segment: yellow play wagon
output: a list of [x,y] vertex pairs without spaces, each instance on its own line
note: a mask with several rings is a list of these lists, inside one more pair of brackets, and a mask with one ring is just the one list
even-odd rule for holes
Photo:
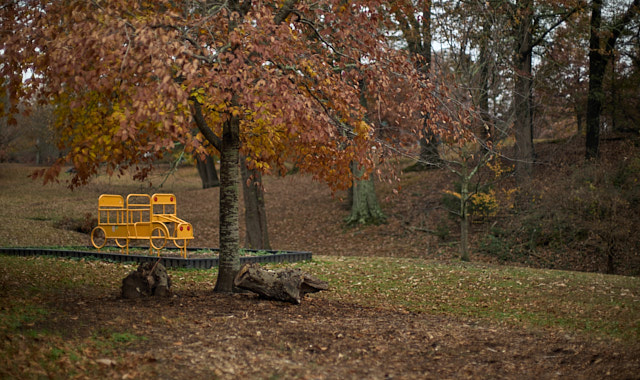
[[99,197],[98,204],[98,226],[93,229],[91,235],[91,243],[98,249],[104,247],[108,239],[113,239],[117,246],[129,253],[129,244],[132,239],[141,240],[149,240],[149,249],[151,254],[155,248],[159,257],[161,249],[165,247],[167,240],[171,240],[180,251],[182,256],[186,258],[186,251],[189,240],[193,239],[193,228],[191,224],[177,217],[176,206],[176,197],[172,194],[154,194],[150,196],[146,194],[129,194],[125,200],[122,195],[104,194]]

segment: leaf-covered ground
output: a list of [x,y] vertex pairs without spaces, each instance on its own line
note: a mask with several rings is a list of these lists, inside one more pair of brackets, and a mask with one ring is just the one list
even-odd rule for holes
[[[390,221],[387,225],[346,228],[341,220],[349,214],[339,196],[306,176],[265,177],[270,238],[274,249],[313,251],[315,261],[296,265],[330,282],[331,290],[309,296],[298,306],[260,300],[246,295],[227,296],[212,293],[216,271],[171,271],[176,297],[161,300],[127,301],[118,298],[120,282],[133,267],[127,265],[44,258],[0,257],[0,378],[182,378],[363,378],[640,378],[640,278],[498,266],[494,258],[474,252],[471,265],[457,262],[454,229],[446,240],[432,232],[441,223],[451,227],[450,219],[437,220],[441,197],[438,192],[451,184],[441,171],[405,174],[399,196],[393,196],[391,186],[379,186],[379,194]],[[179,216],[195,225],[195,247],[217,247],[218,189],[202,190],[195,168],[186,167],[164,178],[159,172],[151,178],[153,187],[124,179],[99,177],[86,187],[71,192],[61,184],[41,186],[27,178],[29,167],[0,163],[0,246],[88,246],[88,235],[69,230],[69,226],[81,224],[87,213],[95,215],[99,194],[171,192],[177,195]],[[567,262],[583,269],[597,269],[574,252],[566,252]]]
[[[298,266],[332,283],[332,290],[307,296],[300,305],[261,300],[250,295],[224,295],[211,293],[215,271],[169,271],[175,284],[173,297],[166,299],[124,300],[118,297],[118,282],[135,267],[129,265],[47,258],[0,257],[0,351],[0,378],[180,378],[209,379],[213,378],[264,379],[276,378],[319,379],[503,378],[637,378],[640,368],[640,348],[638,338],[639,281],[634,278],[585,274],[575,277],[542,271],[525,286],[527,270],[515,272],[488,266],[467,268],[454,264],[433,264],[420,260],[382,259],[368,267],[381,275],[364,286],[356,259],[325,257]],[[576,319],[577,326],[550,321],[540,324],[521,315],[521,306],[534,314]],[[419,290],[408,291],[416,282],[394,280],[409,265],[425,275]],[[546,298],[548,305],[533,305],[525,298],[532,288],[540,288],[540,299]],[[495,293],[472,303],[463,295],[481,289]],[[620,325],[617,333],[597,324],[600,316]],[[465,282],[479,272],[486,273],[476,286]],[[591,286],[599,287],[592,297],[577,294]],[[578,295],[574,304],[563,308],[561,303],[572,298],[562,293]],[[505,317],[481,315],[481,309],[503,313]],[[592,314],[585,316],[575,306],[591,309]],[[593,332],[583,325],[593,323]],[[608,310],[615,303],[617,311]]]

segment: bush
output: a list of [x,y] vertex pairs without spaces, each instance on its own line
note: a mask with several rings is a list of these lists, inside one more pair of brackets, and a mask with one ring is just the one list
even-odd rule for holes
[[[478,222],[483,222],[495,217],[497,215],[499,208],[499,203],[494,190],[488,187],[476,189],[469,199],[468,212],[473,221]],[[444,191],[441,201],[445,209],[449,211],[450,215],[458,217],[460,216],[460,190],[461,186],[459,182],[455,182],[454,185],[455,191]]]
[[541,181],[533,181],[519,195],[516,209],[517,218],[509,218],[509,224],[503,226],[504,230],[491,229],[479,242],[478,251],[505,261],[516,261],[548,268],[568,268],[576,270],[593,271],[623,274],[640,274],[640,237],[637,233],[640,228],[640,152],[623,161],[590,163],[564,167],[551,175],[543,176]]

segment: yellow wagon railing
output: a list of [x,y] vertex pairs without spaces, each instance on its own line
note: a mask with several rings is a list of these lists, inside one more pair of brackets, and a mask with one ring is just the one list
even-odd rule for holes
[[156,249],[158,256],[161,249],[165,247],[167,240],[171,240],[176,247],[180,249],[181,256],[186,258],[186,251],[189,240],[193,239],[193,228],[191,224],[177,217],[176,204],[176,197],[172,194],[154,194],[150,196],[146,194],[129,194],[125,200],[121,195],[104,194],[99,197],[98,204],[98,226],[94,228],[91,234],[91,239],[93,246],[99,249],[105,246],[108,239],[113,239],[117,246],[129,253],[129,244],[132,239],[141,240],[149,240],[149,248],[151,255]]

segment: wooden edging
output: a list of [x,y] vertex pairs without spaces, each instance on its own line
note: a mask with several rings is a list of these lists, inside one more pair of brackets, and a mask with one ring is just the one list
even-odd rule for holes
[[[0,247],[0,254],[18,256],[51,256],[71,258],[95,258],[101,260],[115,262],[133,262],[137,263],[150,262],[156,262],[159,257],[148,255],[136,255],[132,254],[128,255],[116,253],[96,252],[92,252],[77,250],[48,249],[44,248],[24,248]],[[268,254],[253,256],[241,256],[240,261],[242,264],[247,263],[270,263],[293,262],[303,261],[312,259],[312,252],[282,251],[266,251]],[[184,268],[207,269],[218,266],[219,261],[218,257],[205,258],[194,258],[162,257],[160,262],[167,268]]]

